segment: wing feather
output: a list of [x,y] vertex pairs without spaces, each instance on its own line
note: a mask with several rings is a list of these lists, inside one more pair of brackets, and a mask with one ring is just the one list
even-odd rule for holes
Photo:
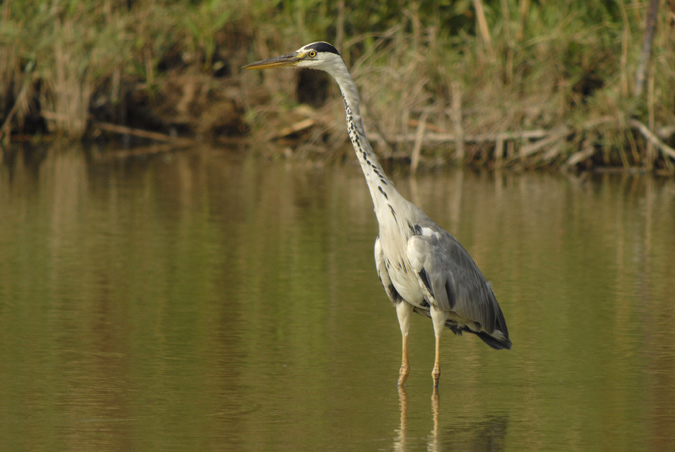
[[476,324],[481,330],[491,334],[497,330],[501,331],[508,338],[505,321],[503,315],[490,286],[469,254],[453,236],[434,224],[433,226],[417,227],[417,233],[408,239],[407,254],[412,267],[417,275],[420,287],[430,301],[435,302],[440,309],[451,312],[460,317]]
[[394,305],[403,299],[402,298],[395,288],[389,275],[387,268],[386,259],[381,244],[379,235],[376,239],[374,247],[374,254],[377,273],[386,293]]

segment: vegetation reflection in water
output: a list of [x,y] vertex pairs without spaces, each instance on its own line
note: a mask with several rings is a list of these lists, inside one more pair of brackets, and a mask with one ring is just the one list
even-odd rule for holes
[[444,337],[443,359],[447,364],[439,393],[432,392],[427,371],[433,359],[433,333],[427,318],[414,317],[411,334],[412,371],[406,389],[395,389],[400,343],[395,313],[383,294],[372,265],[372,242],[377,230],[370,200],[358,168],[315,166],[309,163],[272,163],[209,151],[115,158],[113,154],[51,149],[47,152],[7,154],[0,171],[0,370],[0,442],[3,450],[118,449],[281,450],[472,450],[489,443],[498,450],[667,450],[675,445],[675,351],[671,327],[675,312],[669,290],[675,246],[675,187],[671,181],[626,175],[566,176],[448,171],[393,178],[402,192],[463,241],[490,280],[509,318],[514,347],[508,354],[494,353],[473,337]]

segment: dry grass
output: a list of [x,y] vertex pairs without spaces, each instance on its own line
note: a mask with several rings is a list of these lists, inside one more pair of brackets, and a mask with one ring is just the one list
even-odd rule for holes
[[[305,1],[273,4],[230,0],[125,2],[84,0],[80,2],[40,4],[5,1],[0,10],[0,104],[5,118],[0,137],[9,133],[54,133],[77,139],[87,136],[94,121],[187,134],[232,133],[242,129],[243,109],[251,126],[269,128],[275,112],[287,113],[298,99],[329,99],[315,114],[318,126],[310,129],[308,150],[344,143],[343,121],[338,94],[331,82],[292,89],[298,82],[299,73],[265,74],[260,85],[253,76],[240,77],[238,68],[248,60],[286,52],[318,38],[337,43],[361,90],[367,128],[385,156],[411,158],[413,148],[420,164],[453,161],[491,166],[564,167],[620,166],[672,171],[671,147],[675,129],[675,67],[672,12],[659,13],[644,92],[636,97],[633,88],[641,52],[647,4],[597,1],[543,2],[508,0],[439,3],[413,2],[401,9],[387,3]],[[242,117],[204,128],[201,111],[214,119],[221,100],[226,115]],[[180,79],[202,80],[188,105]],[[263,100],[266,113],[254,113]],[[213,105],[204,105],[204,99],[213,99]],[[326,159],[331,152],[317,152]]]
[[[645,12],[644,7],[617,5],[615,10],[593,11],[597,5],[564,10],[564,20],[559,9],[502,1],[502,21],[477,21],[478,36],[448,36],[434,23],[420,29],[420,24],[430,22],[409,14],[403,22],[378,35],[372,46],[359,54],[359,38],[347,43],[346,53],[366,107],[366,125],[383,154],[412,158],[423,130],[423,159],[430,164],[452,160],[491,166],[553,166],[562,168],[604,166],[642,167],[672,174],[673,127],[664,127],[675,124],[673,97],[669,92],[675,72],[673,46],[666,31],[656,34],[653,69],[648,72],[648,89],[643,97],[633,96],[634,68],[640,52],[641,32]],[[669,30],[669,21],[661,15],[658,29]]]

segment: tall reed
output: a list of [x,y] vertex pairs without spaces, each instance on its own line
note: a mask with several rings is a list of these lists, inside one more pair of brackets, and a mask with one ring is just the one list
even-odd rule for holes
[[[0,108],[6,120],[0,133],[21,132],[29,120],[45,121],[49,131],[78,139],[86,134],[91,118],[114,122],[135,121],[161,130],[173,127],[165,113],[191,97],[175,91],[182,74],[197,73],[215,80],[211,85],[201,84],[207,100],[227,92],[233,102],[255,108],[255,78],[239,79],[239,67],[249,59],[285,52],[313,39],[336,42],[362,90],[368,129],[379,131],[400,156],[413,147],[405,135],[413,135],[422,121],[427,134],[461,135],[463,145],[423,146],[422,156],[493,164],[566,165],[592,164],[673,168],[668,152],[673,142],[675,118],[675,59],[670,14],[659,14],[643,95],[635,96],[632,89],[640,56],[647,3],[569,0],[565,2],[533,2],[529,0],[477,0],[461,2],[416,1],[404,3],[328,0],[263,1],[201,0],[122,2],[111,0],[56,0],[49,2],[6,0],[0,8]],[[306,85],[301,96],[278,83],[262,85],[279,104],[322,95]],[[328,131],[341,129],[340,111],[329,104],[321,115]],[[187,120],[185,132],[200,130],[199,115]],[[265,75],[286,82],[305,75]],[[201,112],[209,105],[193,104],[192,112]],[[655,147],[662,152],[649,155],[647,150]]]

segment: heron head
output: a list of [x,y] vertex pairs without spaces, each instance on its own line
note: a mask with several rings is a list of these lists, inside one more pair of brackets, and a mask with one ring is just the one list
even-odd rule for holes
[[330,72],[332,67],[337,64],[344,64],[338,51],[331,44],[324,42],[315,42],[306,45],[294,52],[290,54],[275,57],[255,62],[247,65],[242,68],[247,69],[264,69],[278,67],[290,67],[309,68],[322,70]]

